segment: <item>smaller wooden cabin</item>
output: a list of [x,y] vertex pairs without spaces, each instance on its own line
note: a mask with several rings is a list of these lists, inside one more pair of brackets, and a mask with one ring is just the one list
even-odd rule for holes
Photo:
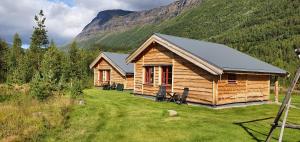
[[102,52],[90,65],[90,69],[93,69],[94,73],[94,85],[100,87],[106,84],[111,84],[116,83],[124,84],[124,89],[133,89],[134,77],[133,79],[134,73],[133,68],[133,64],[130,63],[128,64],[125,63],[125,60],[128,55],[129,54],[122,54],[107,52]]
[[219,105],[244,102],[263,101],[269,100],[270,92],[270,76],[284,76],[288,73],[281,69],[271,65],[231,48],[221,44],[178,37],[156,33],[153,35],[131,54],[126,59],[126,63],[134,63],[134,93],[138,94],[155,96],[161,84],[167,86],[167,92],[172,92],[181,93],[184,88],[189,88],[189,95],[186,101],[216,106]]

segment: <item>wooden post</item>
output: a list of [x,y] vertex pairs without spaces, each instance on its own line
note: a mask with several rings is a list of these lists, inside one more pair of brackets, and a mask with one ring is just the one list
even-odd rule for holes
[[276,76],[275,79],[274,89],[275,97],[275,103],[276,103],[280,102],[278,101],[279,99],[278,100],[279,95],[278,97],[279,93],[279,89],[278,82],[278,76]]

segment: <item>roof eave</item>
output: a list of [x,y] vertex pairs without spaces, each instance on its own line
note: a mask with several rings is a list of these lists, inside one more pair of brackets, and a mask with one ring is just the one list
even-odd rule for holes
[[97,58],[90,64],[90,69],[94,68],[97,63],[98,63],[101,58],[104,58],[108,63],[109,61],[109,65],[110,64],[115,68],[118,70],[121,75],[126,76],[126,72],[117,65],[108,57],[103,53],[105,52],[101,52]]
[[101,58],[101,57],[103,53],[104,52],[100,52],[100,53],[96,58],[89,66],[90,69],[94,68],[94,67]]
[[289,75],[289,73],[287,72],[276,72],[260,71],[254,71],[238,70],[224,70],[224,73],[235,73],[239,74],[237,73],[244,74],[253,74],[268,75],[272,75],[284,77]]

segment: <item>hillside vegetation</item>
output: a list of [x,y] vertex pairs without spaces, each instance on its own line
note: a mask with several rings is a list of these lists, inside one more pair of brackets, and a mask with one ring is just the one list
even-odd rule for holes
[[130,52],[136,48],[153,33],[156,32],[184,37],[221,43],[237,49],[267,62],[285,69],[293,74],[299,62],[294,53],[293,48],[300,48],[300,1],[294,0],[274,0],[270,1],[260,0],[242,0],[244,1],[230,0],[223,1],[215,0],[204,0],[200,5],[195,8],[191,9],[176,17],[156,25],[150,24],[134,28],[130,30],[122,32],[108,33],[96,35],[92,38],[83,42],[79,43],[79,45],[93,51],[98,50],[124,52]]

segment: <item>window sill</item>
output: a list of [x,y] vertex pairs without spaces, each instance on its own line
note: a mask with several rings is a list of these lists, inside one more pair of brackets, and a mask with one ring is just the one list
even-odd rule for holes
[[161,84],[162,86],[171,87],[173,85],[171,84]]

